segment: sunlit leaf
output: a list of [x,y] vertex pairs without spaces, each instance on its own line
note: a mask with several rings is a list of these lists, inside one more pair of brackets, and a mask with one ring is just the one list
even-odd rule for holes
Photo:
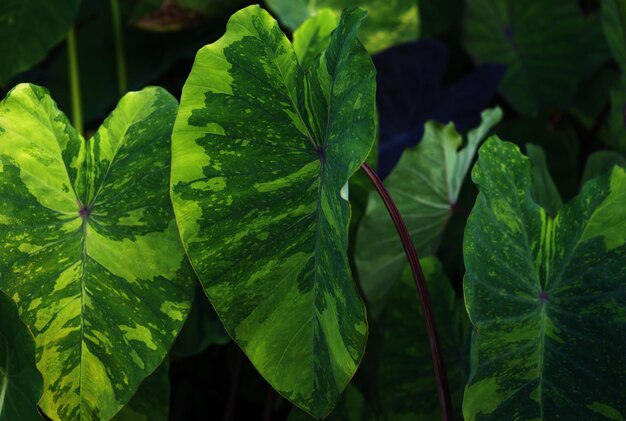
[[327,415],[356,370],[362,356],[367,334],[365,309],[350,274],[347,253],[350,210],[345,185],[367,156],[376,136],[374,68],[368,55],[355,37],[365,12],[357,8],[345,11],[327,49],[304,72],[289,41],[274,19],[256,5],[233,14],[222,39],[200,50],[183,91],[181,105],[173,133],[172,198],[182,240],[204,288],[229,333],[243,349],[257,369],[277,391],[317,418]]
[[39,405],[50,418],[67,420],[108,419],[127,403],[144,379],[161,363],[183,323],[191,305],[193,275],[180,242],[168,193],[171,131],[177,108],[176,100],[161,88],[148,88],[125,96],[110,116],[91,139],[82,139],[43,88],[22,84],[13,89],[0,104],[0,213],[0,242],[4,245],[0,267],[0,287],[15,299],[22,318],[34,334],[37,346],[37,366],[44,376],[44,393]]

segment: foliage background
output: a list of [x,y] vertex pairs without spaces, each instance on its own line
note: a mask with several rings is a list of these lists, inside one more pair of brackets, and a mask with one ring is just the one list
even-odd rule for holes
[[[406,147],[414,146],[423,136],[425,121],[453,122],[460,133],[478,125],[482,109],[498,105],[503,111],[503,120],[490,131],[523,147],[529,142],[543,147],[548,168],[564,202],[578,194],[586,160],[596,151],[613,150],[608,160],[624,162],[620,154],[626,152],[626,51],[624,20],[626,9],[620,1],[568,0],[538,0],[531,2],[484,0],[420,0],[416,2],[390,2],[394,7],[376,9],[370,1],[338,1],[318,2],[318,6],[340,8],[357,4],[369,8],[371,25],[366,30],[383,35],[364,38],[378,70],[378,103],[380,119],[379,172],[383,177],[389,175]],[[17,37],[13,27],[2,20],[4,10],[0,7],[0,93],[2,97],[19,82],[32,82],[48,88],[62,111],[71,116],[67,44],[63,41],[69,24],[75,25],[85,128],[88,134],[99,126],[118,100],[115,49],[110,3],[103,0],[60,1],[53,20],[43,2],[29,1],[24,10],[26,25]],[[169,419],[220,419],[292,419],[290,403],[275,395],[234,344],[227,338],[203,293],[198,292],[193,312],[171,355],[169,371]],[[178,99],[198,48],[219,38],[231,13],[252,2],[215,0],[120,0],[129,91],[149,85],[164,86]],[[477,193],[468,176],[459,196],[458,210],[452,215],[436,253],[457,297],[461,296],[463,274],[462,239],[467,210],[471,209]],[[387,404],[379,392],[376,373],[383,329],[372,322],[366,357],[353,382],[375,412]],[[305,18],[315,12],[307,1],[287,2],[268,0],[264,7],[274,12],[288,34]],[[50,48],[35,54],[38,44],[30,36],[37,31],[47,31]],[[351,388],[345,400],[363,399]]]

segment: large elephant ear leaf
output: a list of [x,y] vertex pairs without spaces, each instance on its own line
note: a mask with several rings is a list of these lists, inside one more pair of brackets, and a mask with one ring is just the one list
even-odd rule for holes
[[69,29],[79,8],[80,0],[61,0],[53,2],[46,0],[3,0],[0,6],[0,58],[0,86],[4,85],[11,77],[44,59],[49,49],[59,42],[66,36]]
[[15,303],[4,293],[0,292],[0,421],[24,420],[22,421],[41,420],[37,407],[37,403],[41,397],[43,386],[42,375],[36,370],[35,357],[36,348],[33,336],[20,319]]
[[620,167],[587,182],[579,196],[563,206],[553,219],[533,200],[530,162],[514,145],[494,138],[486,142],[479,152],[479,159],[472,176],[480,191],[466,229],[464,252],[467,272],[464,284],[466,306],[475,329],[472,347],[471,373],[464,397],[464,415],[466,419],[506,419],[514,412],[519,419],[623,419],[626,415],[625,389],[626,342],[626,171]]
[[263,376],[280,393],[317,418],[327,415],[359,364],[367,337],[365,309],[350,274],[347,253],[350,210],[344,186],[366,157],[376,137],[374,64],[355,36],[365,13],[359,9],[345,10],[329,44],[305,73],[299,64],[294,49],[273,18],[258,6],[250,6],[231,16],[225,36],[200,50],[182,94],[181,105],[173,133],[172,198],[183,241],[198,276],[227,330]]
[[109,419],[130,399],[144,378],[157,368],[166,355],[190,308],[193,291],[193,275],[180,242],[168,194],[171,131],[177,108],[175,99],[161,88],[148,88],[125,96],[93,138],[85,140],[74,130],[43,88],[19,84],[0,105],[0,217],[0,241],[3,245],[0,287],[15,299],[22,318],[34,334],[37,345],[37,365],[44,378],[44,393],[39,405],[49,417],[55,419]]
[[[461,188],[480,143],[486,138],[489,131],[502,118],[502,111],[498,108],[483,111],[481,125],[468,133],[466,146],[462,148],[463,139],[451,123],[445,126],[435,122],[427,122],[423,139],[417,146],[405,150],[397,166],[384,182],[405,220],[410,234],[419,255],[429,256],[435,253],[439,245],[446,225],[457,203]],[[384,304],[387,294],[402,273],[406,264],[404,250],[384,204],[378,195],[371,193],[367,205],[365,216],[359,228],[356,246],[356,259],[362,286],[370,304],[370,311],[378,314]]]

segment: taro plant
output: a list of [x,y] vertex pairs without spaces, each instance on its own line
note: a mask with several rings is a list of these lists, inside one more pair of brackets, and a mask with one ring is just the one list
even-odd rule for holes
[[[266,2],[293,32],[291,40],[274,17],[260,6],[248,6],[230,16],[222,37],[198,50],[178,103],[164,88],[148,87],[128,94],[119,3],[112,1],[120,102],[90,137],[84,134],[75,31],[70,32],[68,49],[74,126],[43,87],[27,83],[15,85],[0,104],[0,406],[0,420],[165,420],[190,418],[176,390],[177,364],[189,359],[195,372],[223,364],[204,350],[223,343],[237,354],[223,420],[233,421],[245,358],[269,385],[263,419],[278,415],[290,420],[521,419],[624,419],[626,412],[626,176],[624,157],[616,151],[588,152],[579,193],[562,198],[551,146],[525,144],[526,154],[506,139],[540,126],[542,107],[565,107],[592,136],[620,134],[617,90],[597,122],[586,124],[588,109],[573,100],[579,80],[592,73],[595,55],[564,79],[558,76],[576,54],[577,43],[559,44],[595,21],[594,34],[601,34],[599,13],[586,20],[572,3],[554,1],[537,20],[538,9],[489,0],[467,1],[465,46],[479,61],[499,60],[444,90],[426,106],[413,106],[413,95],[441,90],[445,48],[433,41],[402,45],[371,59],[370,54],[418,36],[418,7],[437,17],[435,3],[394,1],[385,7],[367,0],[352,8],[353,2]],[[602,17],[608,42],[619,66],[626,48],[621,5],[607,0]],[[215,13],[220,3],[164,2],[159,11],[142,18],[139,25],[164,32],[170,8],[193,7]],[[67,1],[50,42],[57,42],[71,21],[77,2]],[[504,71],[501,92],[508,101],[478,113],[490,100]],[[0,65],[0,81],[29,64],[17,61]],[[456,100],[479,86],[480,93],[471,97],[469,117]],[[178,15],[176,25],[192,25],[197,15]],[[427,22],[429,32],[454,24]],[[500,18],[481,24],[484,10]],[[203,399],[219,390],[199,388]],[[561,138],[556,121],[549,137]],[[402,90],[404,72],[414,79]],[[621,145],[619,135],[605,143]]]

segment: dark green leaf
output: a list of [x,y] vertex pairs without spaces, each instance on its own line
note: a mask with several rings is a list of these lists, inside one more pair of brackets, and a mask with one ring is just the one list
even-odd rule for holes
[[86,140],[72,127],[43,88],[22,84],[13,89],[0,104],[0,213],[0,243],[4,246],[0,268],[0,287],[15,299],[22,318],[34,334],[37,345],[37,365],[44,378],[44,393],[39,405],[50,418],[63,420],[108,419],[127,403],[145,377],[161,363],[180,329],[191,306],[193,274],[180,243],[168,193],[170,150],[170,137],[177,107],[175,99],[161,88],[150,88],[127,94],[93,137]]
[[[375,419],[370,409],[359,390],[350,383],[340,397],[332,413],[325,418],[325,421],[370,421]],[[287,421],[309,421],[313,419],[311,416],[296,407],[294,407],[289,414]]]
[[481,149],[471,177],[481,190],[466,229],[464,250],[467,273],[464,284],[466,306],[475,329],[472,345],[471,371],[463,402],[465,419],[623,419],[626,414],[626,377],[623,370],[626,365],[626,244],[626,171],[619,167],[586,183],[580,195],[568,202],[553,219],[532,198],[531,165],[515,145],[494,138],[487,141]]
[[614,57],[623,71],[626,72],[626,3],[622,0],[602,0],[602,15],[603,27],[606,39],[612,51]]
[[555,216],[557,212],[563,204],[559,193],[554,183],[547,167],[545,153],[541,147],[530,143],[526,145],[528,157],[532,164],[532,168],[531,172],[532,178],[532,192],[533,198],[537,204],[544,208],[550,216]]
[[[429,342],[422,309],[410,268],[407,265],[400,279],[394,286],[390,293],[389,300],[381,319],[381,329],[384,335],[379,375],[381,402],[385,418],[389,420],[419,420],[428,421],[440,418],[439,404]],[[458,299],[438,260],[432,256],[420,260],[425,275],[437,325],[438,335],[443,353],[454,409],[460,419],[462,397],[469,370],[469,344],[471,328],[462,299]]]
[[501,91],[519,112],[529,115],[537,114],[543,107],[561,107],[567,104],[575,92],[583,69],[575,64],[581,59],[583,19],[576,3],[570,0],[558,0],[523,2],[515,0],[468,0],[465,19],[465,46],[480,61],[496,61],[507,65],[507,71],[500,85]]
[[608,124],[609,128],[609,137],[605,140],[613,147],[623,153],[626,153],[626,73],[624,73],[617,87],[611,91],[611,107]]
[[[419,256],[426,256],[435,254],[445,227],[459,196],[460,189],[479,145],[485,138],[492,127],[500,121],[502,114],[500,108],[483,111],[481,125],[468,133],[466,147],[460,149],[464,139],[456,131],[453,124],[443,125],[433,122],[427,123],[423,139],[416,147],[406,150],[397,166],[384,182],[404,219]],[[371,192],[366,213],[359,229],[356,248],[356,259],[362,286],[370,305],[370,311],[377,315],[382,308],[386,294],[400,276],[405,266],[405,254],[395,228],[382,201],[376,192]]]
[[626,158],[621,154],[611,151],[603,151],[605,150],[595,152],[588,157],[582,178],[582,185],[593,178],[594,178],[609,172],[616,166],[626,167]]
[[169,372],[169,361],[166,359],[153,373],[144,380],[138,390],[128,404],[121,409],[111,421],[167,421],[169,418],[169,403],[170,395]]
[[65,37],[73,21],[81,0],[57,0],[53,2],[46,0],[2,0],[0,7],[0,86],[4,85],[9,78],[43,60],[50,49]]
[[367,334],[365,309],[350,274],[347,253],[350,210],[347,200],[347,181],[369,154],[376,135],[374,67],[356,36],[364,11],[355,8],[345,11],[327,49],[314,62],[306,73],[302,69],[292,46],[270,14],[253,5],[232,15],[223,38],[201,49],[185,86],[173,135],[172,198],[183,242],[205,289],[231,337],[242,347],[254,365],[277,391],[317,418],[327,415],[356,370],[362,356]]
[[41,397],[43,386],[42,376],[37,370],[35,360],[36,346],[32,334],[20,319],[14,302],[4,293],[0,292],[0,421],[13,421],[18,420],[22,421],[41,420],[37,407],[37,403]]

